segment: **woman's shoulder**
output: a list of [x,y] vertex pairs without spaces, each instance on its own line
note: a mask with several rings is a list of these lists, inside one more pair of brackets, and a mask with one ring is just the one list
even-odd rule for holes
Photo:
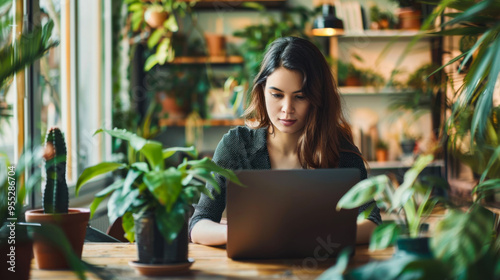
[[215,151],[214,158],[213,158],[216,163],[225,168],[236,169],[245,169],[254,168],[260,166],[265,154],[266,138],[266,129],[255,129],[243,126],[239,126],[229,130],[223,137],[219,143]]
[[346,139],[341,142],[340,152],[339,167],[344,168],[357,168],[361,170],[361,178],[363,179],[367,177],[366,169],[363,158],[359,150],[356,145]]
[[265,132],[266,132],[265,128],[258,128],[256,129],[245,126],[238,126],[231,129],[223,136],[223,141],[227,144],[233,143],[236,144],[235,142],[240,143],[259,143],[265,141]]
[[358,148],[352,141],[345,138],[346,137],[341,137],[340,142],[340,152],[343,153],[350,153],[354,152],[355,153],[359,153],[359,149]]

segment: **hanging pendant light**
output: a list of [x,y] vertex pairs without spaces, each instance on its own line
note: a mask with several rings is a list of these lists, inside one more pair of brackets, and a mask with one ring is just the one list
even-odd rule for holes
[[335,12],[335,7],[330,4],[322,4],[322,15],[318,17],[314,20],[312,32],[313,36],[339,36],[344,34],[344,26],[342,20],[336,17]]

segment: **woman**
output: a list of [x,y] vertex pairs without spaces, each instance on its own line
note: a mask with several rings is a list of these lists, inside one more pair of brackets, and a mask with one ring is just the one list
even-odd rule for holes
[[[343,168],[354,167],[361,170],[362,180],[367,177],[363,159],[353,142],[351,130],[343,116],[340,97],[329,67],[324,57],[317,47],[309,41],[294,37],[278,38],[270,45],[262,62],[260,71],[255,79],[249,106],[244,115],[245,119],[256,124],[252,127],[238,127],[229,131],[218,144],[213,159],[216,163],[222,167],[234,170],[243,169],[262,169]],[[227,243],[227,225],[220,224],[221,216],[225,208],[225,178],[220,176],[215,178],[221,187],[221,194],[216,193],[211,185],[211,192],[216,199],[212,200],[205,195],[201,196],[189,225],[190,238],[193,242],[208,245],[221,245]],[[368,219],[358,224],[357,243],[367,243],[376,225],[382,223],[379,210],[375,205]],[[360,207],[360,212],[369,206]]]

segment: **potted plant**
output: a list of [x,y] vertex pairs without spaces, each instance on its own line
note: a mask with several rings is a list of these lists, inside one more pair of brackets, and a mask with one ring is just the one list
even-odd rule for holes
[[399,28],[407,30],[419,30],[421,26],[422,10],[422,5],[419,1],[413,0],[395,0],[393,1],[399,4],[399,10],[398,14],[399,22]]
[[[25,196],[18,184],[20,180],[19,175],[22,169],[10,164],[8,156],[0,151],[0,189],[2,194],[0,200],[0,279],[29,279],[32,255],[32,241],[29,237],[25,227],[17,225],[13,220],[21,219],[22,213],[22,203]],[[12,2],[2,1],[0,5],[0,66],[0,119],[2,123],[4,118],[8,120],[10,114],[4,114],[3,110],[12,106],[4,102],[9,87],[12,83],[14,74],[35,62],[57,43],[50,40],[53,22],[49,21],[44,27],[38,26],[28,32],[23,31],[20,37],[12,36],[12,27],[15,23],[12,11]],[[12,233],[17,239],[9,239]]]
[[33,166],[39,166],[43,159],[42,147],[38,147],[30,151],[25,151],[20,157],[16,165],[11,164],[6,154],[0,153],[0,168],[6,172],[0,172],[0,190],[7,195],[0,197],[0,261],[0,279],[29,280],[33,256],[33,244],[34,236],[43,236],[44,240],[52,242],[64,255],[71,268],[79,279],[85,279],[84,270],[90,271],[102,279],[106,279],[106,273],[100,268],[83,261],[75,253],[64,232],[59,226],[52,224],[37,224],[24,222],[26,197],[30,195],[34,187],[38,184],[41,177],[40,168],[29,176],[25,177],[25,170]]
[[411,156],[411,158],[414,154],[416,143],[416,137],[406,132],[404,132],[401,139],[400,144],[403,155],[404,156]]
[[377,162],[383,162],[387,161],[388,157],[388,146],[387,142],[384,141],[380,139],[376,142],[375,149]]
[[158,64],[162,65],[173,60],[175,56],[175,52],[172,43],[173,39],[173,35],[179,28],[176,16],[181,17],[191,13],[191,8],[197,1],[192,1],[188,2],[184,1],[154,0],[156,1],[127,0],[125,2],[130,13],[129,15],[132,32],[136,34],[132,35],[137,38],[136,43],[147,39],[147,46],[152,52],[145,61],[144,66],[144,71],[149,71],[154,66]]
[[[373,69],[356,67],[352,62],[346,62],[338,61],[338,77],[339,85],[342,86],[356,87],[361,86],[373,86],[374,88],[378,88],[382,87],[385,83],[384,77]],[[361,63],[364,61],[363,58],[356,54],[352,54],[352,59]]]
[[[81,257],[87,224],[89,219],[90,213],[89,209],[69,208],[69,202],[68,187],[66,181],[66,146],[63,134],[58,128],[52,127],[47,133],[44,153],[46,173],[46,182],[43,197],[43,209],[29,210],[25,213],[26,221],[32,223],[40,223],[42,227],[46,224],[51,224],[56,225],[62,229],[71,245],[73,250],[77,256]],[[70,267],[64,255],[56,246],[39,234],[35,233],[34,253],[39,269],[65,269]]]
[[18,225],[15,221],[22,215],[22,202],[25,197],[21,191],[17,191],[19,179],[19,172],[14,165],[11,165],[6,154],[0,153],[0,190],[4,195],[0,196],[0,278],[5,279],[29,279],[32,256],[32,241],[29,237],[26,227]]
[[139,260],[132,265],[160,265],[185,264],[188,268],[188,243],[187,222],[192,204],[198,202],[201,191],[212,198],[212,194],[206,187],[205,182],[211,183],[215,190],[220,191],[219,187],[211,174],[214,172],[226,177],[230,180],[241,184],[233,172],[219,167],[214,162],[207,158],[199,160],[189,160],[185,159],[179,164],[166,164],[165,160],[171,160],[171,156],[178,152],[182,152],[196,158],[198,152],[192,147],[177,147],[162,149],[162,143],[142,138],[128,131],[114,128],[113,130],[99,129],[96,133],[104,132],[114,137],[127,141],[137,155],[138,161],[126,163],[104,162],[85,169],[78,179],[76,189],[77,193],[87,181],[99,175],[118,169],[124,169],[128,170],[126,177],[115,182],[97,194],[91,206],[92,213],[105,198],[109,196],[108,209],[108,215],[111,222],[121,217],[126,238],[130,241],[137,241]]
[[207,94],[210,88],[210,82],[207,73],[207,69],[205,65],[183,64],[171,64],[167,65],[159,66],[154,70],[147,73],[145,80],[149,90],[155,93],[155,101],[161,105],[161,112],[159,118],[166,118],[174,120],[185,119],[188,114],[193,111],[197,111],[202,117],[206,116],[206,107],[205,102]]
[[[471,62],[462,84],[454,94],[455,102],[451,108],[451,116],[443,127],[444,143],[450,147],[453,154],[458,154],[458,159],[474,168],[480,175],[479,183],[474,189],[473,204],[449,207],[444,219],[437,224],[431,244],[435,259],[406,258],[398,260],[394,258],[385,262],[376,262],[344,273],[347,263],[348,254],[344,253],[336,266],[326,272],[320,279],[340,279],[351,276],[355,279],[450,279],[500,279],[500,239],[498,233],[498,225],[493,214],[484,207],[482,199],[489,191],[499,192],[498,166],[500,147],[498,140],[500,128],[498,124],[499,103],[492,102],[500,71],[497,60],[500,56],[497,50],[500,45],[500,31],[498,27],[500,8],[497,1],[467,1],[426,1],[437,4],[436,10],[427,20],[423,28],[437,18],[449,7],[459,12],[449,14],[450,19],[442,23],[434,34],[443,36],[460,35],[475,39],[473,45],[441,67],[437,71],[459,61],[458,71],[462,72],[464,66]],[[384,277],[371,277],[375,273]]]
[[370,25],[370,29],[377,30],[394,29],[395,24],[394,21],[394,17],[392,13],[388,11],[382,11],[376,4],[370,6],[369,10],[369,14],[371,23]]
[[[386,261],[376,261],[351,270],[347,270],[349,252],[345,251],[340,254],[337,264],[326,271],[318,279],[322,280],[331,279],[378,279],[382,280],[393,279],[463,279],[467,280],[484,279],[498,279],[500,275],[498,268],[500,264],[500,239],[495,228],[495,216],[482,205],[480,196],[470,205],[455,205],[449,201],[443,201],[448,210],[444,216],[435,226],[429,243],[432,255],[400,254]],[[483,182],[482,187],[499,190],[498,185],[499,179],[491,179]],[[384,239],[390,239],[392,235],[387,235]],[[490,170],[485,170],[486,174]],[[426,247],[429,242],[425,242]]]
[[[261,20],[260,23],[246,26],[244,29],[235,31],[233,35],[245,39],[245,43],[240,48],[245,61],[244,64],[244,72],[243,76],[246,81],[252,81],[255,75],[258,71],[267,45],[279,37],[294,36],[311,39],[313,39],[306,34],[305,29],[307,23],[312,21],[312,19],[320,10],[316,11],[312,11],[304,7],[299,6],[291,8],[287,7],[282,13],[279,20],[274,13],[269,13],[263,5],[253,2],[243,3],[242,6],[253,9],[258,10],[265,20]],[[244,85],[244,82],[239,83]]]
[[[439,139],[439,133],[443,118],[441,111],[443,107],[449,107],[444,98],[445,93],[442,89],[447,80],[446,74],[441,72],[434,73],[440,66],[431,63],[422,65],[412,73],[408,77],[407,81],[402,83],[404,88],[409,89],[402,94],[395,96],[391,102],[389,108],[396,117],[401,116],[409,111],[414,120],[418,120],[423,114],[431,113],[432,127],[435,138]],[[396,82],[393,79],[392,83]]]
[[[445,182],[441,178],[434,176],[424,176],[419,179],[419,175],[425,167],[433,161],[433,155],[423,155],[418,158],[415,163],[404,175],[404,182],[400,185],[385,174],[363,180],[351,188],[339,201],[337,205],[337,209],[345,208],[350,209],[358,207],[372,200],[376,201],[378,207],[386,211],[387,215],[395,215],[396,221],[388,221],[377,227],[373,233],[370,243],[370,250],[383,249],[397,241],[397,251],[420,256],[430,256],[429,238],[421,235],[426,232],[423,223],[433,209],[439,198],[431,196],[433,189],[445,186]],[[367,209],[362,215],[370,213],[371,209]]]
[[[0,164],[2,168],[0,175],[0,188],[4,195],[0,196],[0,242],[1,264],[0,279],[28,279],[31,268],[31,260],[33,256],[33,238],[29,233],[26,225],[22,225],[24,214],[23,206],[26,198],[40,178],[40,173],[36,172],[28,178],[23,176],[25,169],[29,166],[36,166],[41,160],[37,149],[22,153],[17,165],[9,165],[8,156],[0,152]],[[40,58],[51,48],[59,43],[50,38],[54,24],[50,19],[44,26],[36,26],[29,31],[25,30],[17,37],[12,36],[12,25],[15,24],[10,1],[3,1],[0,5],[1,16],[0,27],[0,74],[0,92],[9,93],[8,87],[12,84],[14,74],[28,67]],[[82,264],[72,252],[64,237],[59,229],[51,227],[41,229],[34,227],[35,231],[45,235],[59,243],[61,250],[65,253],[73,268],[80,278],[84,277]],[[13,261],[12,250],[14,246],[15,252],[15,261]],[[12,218],[17,221],[13,226]],[[11,237],[15,232],[15,241]],[[0,118],[5,117],[1,113]]]

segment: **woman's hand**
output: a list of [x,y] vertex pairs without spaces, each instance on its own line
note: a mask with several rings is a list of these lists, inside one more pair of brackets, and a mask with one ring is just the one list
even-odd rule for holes
[[202,219],[196,223],[192,229],[191,234],[191,238],[192,242],[204,245],[210,245],[214,246],[221,245],[225,245],[227,242],[227,224],[217,223],[207,219]]

